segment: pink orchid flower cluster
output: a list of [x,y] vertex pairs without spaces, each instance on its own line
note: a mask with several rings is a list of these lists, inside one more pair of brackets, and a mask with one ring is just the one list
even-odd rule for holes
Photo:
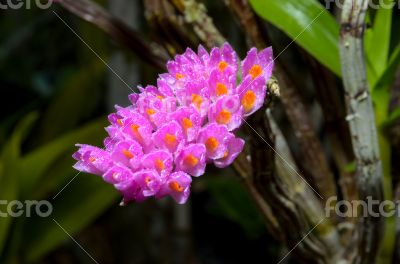
[[132,94],[128,97],[133,104],[127,107],[116,106],[116,112],[108,116],[110,124],[106,129],[109,135],[104,141],[105,149],[87,145],[78,144],[79,149],[72,157],[77,160],[74,169],[102,176],[105,181],[115,186],[123,196],[123,202],[142,201],[153,196],[159,199],[169,195],[179,204],[185,203],[190,193],[191,177],[197,177],[204,174],[207,163],[212,163],[219,168],[224,168],[231,164],[243,149],[244,141],[232,133],[241,126],[243,119],[255,112],[263,105],[267,92],[266,83],[271,76],[273,67],[273,56],[271,47],[258,52],[255,48],[251,49],[244,60],[239,64],[238,56],[228,43],[220,48],[213,48],[210,53],[200,46],[197,54],[190,49],[167,63],[168,72],[160,75],[155,86],[139,87],[141,94]]

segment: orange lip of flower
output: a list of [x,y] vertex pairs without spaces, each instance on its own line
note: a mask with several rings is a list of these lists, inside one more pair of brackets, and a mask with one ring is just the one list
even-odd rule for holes
[[225,124],[225,125],[229,123],[231,119],[231,112],[228,111],[224,109],[218,114],[216,119],[217,123],[221,124]]
[[176,72],[175,76],[177,80],[179,80],[185,77],[183,74],[177,73]]
[[146,113],[149,115],[153,115],[157,112],[153,109],[149,109],[151,108],[147,109],[146,108]]
[[195,167],[199,162],[198,158],[197,158],[191,154],[190,154],[186,156],[183,161],[185,165],[187,165],[189,167]]
[[163,161],[159,159],[156,159],[155,162],[155,167],[160,171],[164,170],[165,169],[165,165]]
[[166,133],[164,137],[164,141],[167,146],[173,148],[176,146],[177,142],[177,140],[176,136],[168,133]]
[[193,124],[191,120],[185,117],[182,120],[182,125],[185,131],[189,130],[188,129],[193,127]]
[[228,89],[227,86],[219,82],[218,82],[216,86],[216,95],[219,96],[226,95],[228,93]]
[[121,119],[117,119],[116,122],[117,120],[118,125],[122,127],[123,125],[123,123]]
[[218,140],[215,138],[213,137],[211,137],[207,139],[205,143],[207,150],[213,152],[218,148],[219,144]]
[[184,190],[184,188],[179,184],[180,183],[176,181],[172,181],[169,183],[169,187],[176,192],[183,192]]
[[160,100],[162,100],[166,97],[160,95],[155,96]]
[[256,100],[256,96],[254,92],[250,90],[244,94],[244,95],[241,101],[242,107],[243,105],[244,110],[246,113],[251,111],[253,108]]
[[219,71],[223,72],[228,66],[228,63],[224,61],[220,61],[222,62],[219,62],[218,67]]
[[135,124],[132,124],[131,126],[131,130],[134,137],[136,137],[137,140],[141,140],[142,138],[140,133],[138,129],[141,127]]
[[199,110],[201,105],[203,101],[203,100],[201,96],[196,94],[192,94],[192,102]]
[[224,154],[223,158],[224,158],[228,157],[229,153],[227,150]]
[[126,158],[131,159],[135,156],[129,151],[130,150],[125,149],[123,150],[122,151],[122,152]]
[[94,162],[96,161],[96,158],[92,157],[89,157],[89,161],[93,163]]
[[153,180],[148,176],[146,176],[144,180],[147,186],[148,184],[149,186],[149,183]]
[[259,76],[263,73],[263,71],[260,65],[256,64],[254,65],[253,65],[249,72],[249,73],[253,79]]

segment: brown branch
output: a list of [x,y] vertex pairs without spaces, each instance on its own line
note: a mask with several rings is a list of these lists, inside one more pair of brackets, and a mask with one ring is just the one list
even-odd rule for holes
[[[299,93],[285,68],[282,65],[280,61],[277,61],[275,69],[275,74],[281,87],[281,98],[290,121],[292,125],[300,145],[302,155],[311,178],[306,177],[318,190],[322,197],[327,198],[336,196],[336,186],[334,181],[334,177],[330,169],[324,152],[321,144],[315,132]],[[269,41],[266,35],[263,34],[254,14],[247,1],[241,0],[228,0],[228,4],[238,18],[241,24],[249,34],[253,43],[260,48],[265,47]]]
[[106,10],[96,3],[89,0],[56,0],[55,2],[59,4],[68,11],[86,21],[94,25],[109,35],[113,40],[134,52],[139,58],[153,66],[161,69],[165,69],[165,63],[168,58],[163,52],[163,49],[154,44],[150,44],[142,39],[138,33],[128,26],[125,23],[109,14]]
[[[340,177],[339,184],[345,200],[349,201],[356,200],[358,196],[355,180],[355,173],[349,172],[346,168],[350,163],[354,161],[354,156],[351,144],[351,137],[349,133],[349,129],[348,124],[345,119],[346,115],[345,110],[345,104],[341,97],[342,87],[339,87],[337,78],[321,64],[307,53],[303,52],[306,62],[309,67],[311,72],[311,76],[313,80],[318,101],[323,113],[325,121],[324,127],[328,137],[333,158],[336,164]],[[356,218],[350,218],[347,220],[353,220]]]
[[161,0],[144,0],[145,13],[147,21],[149,22],[151,29],[151,34],[154,39],[165,47],[171,56],[181,53],[188,47],[194,47],[196,42],[196,37],[187,27],[174,6],[169,1]]
[[294,130],[300,146],[303,159],[309,174],[311,175],[311,182],[316,188],[324,199],[336,196],[336,186],[334,181],[334,177],[330,169],[324,152],[321,144],[315,132],[306,110],[305,106],[298,91],[294,85],[291,79],[287,77],[288,75],[287,71],[278,63],[275,69],[276,75],[281,87],[281,98],[285,108],[285,110]]
[[173,5],[181,12],[184,21],[193,28],[194,31],[200,40],[209,48],[222,45],[225,41],[223,36],[215,26],[211,17],[207,14],[207,10],[204,4],[200,3],[195,0],[170,0]]
[[[264,111],[260,111],[259,115],[264,117],[261,128],[255,129],[258,137],[253,137],[250,146],[252,150],[252,165],[255,184],[275,214],[279,216],[278,221],[285,239],[285,244],[290,248],[294,247],[298,241],[303,240],[294,251],[298,258],[307,263],[326,263],[336,258],[341,250],[341,246],[336,228],[332,224],[325,216],[319,199],[314,192],[304,180],[295,173],[296,169],[292,158],[291,153],[286,141],[271,115],[266,120]],[[275,148],[279,155],[273,155],[271,160],[271,152],[275,151],[271,148]],[[275,167],[277,172],[271,171],[271,167]],[[287,163],[291,164],[290,168]]]
[[265,48],[267,37],[260,29],[260,24],[257,18],[249,5],[248,0],[224,0],[225,4],[231,9],[238,21],[245,31],[247,36],[249,36],[249,40],[258,48]]

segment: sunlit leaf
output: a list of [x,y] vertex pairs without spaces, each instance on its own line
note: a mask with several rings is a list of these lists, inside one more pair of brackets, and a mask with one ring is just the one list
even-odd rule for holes
[[[382,7],[377,10],[373,23],[373,27],[365,32],[365,50],[367,58],[371,63],[367,64],[370,85],[372,86],[376,83],[376,78],[382,74],[386,69],[389,57],[391,38],[392,20],[393,8],[384,8]],[[393,2],[393,0],[384,0],[381,5],[390,6]],[[376,75],[375,79],[374,77],[375,73]]]
[[339,59],[339,50],[338,46],[339,40],[339,26],[332,15],[317,1],[313,0],[249,0],[257,14],[283,31],[324,65],[339,76],[341,75],[341,69]]

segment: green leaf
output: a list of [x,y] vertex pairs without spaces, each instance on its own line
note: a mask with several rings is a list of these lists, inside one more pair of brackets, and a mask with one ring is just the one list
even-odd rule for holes
[[[60,138],[57,139],[25,156],[20,165],[23,169],[21,176],[21,180],[25,183],[21,187],[24,195],[29,195],[34,188],[38,185],[42,185],[39,182],[46,174],[51,166],[60,159],[66,155],[71,156],[75,149],[74,145],[77,143],[97,143],[104,137],[105,133],[103,129],[106,123],[105,118],[102,118],[83,127],[73,131]],[[71,157],[71,167],[73,163],[73,159]],[[60,178],[61,182],[67,179]]]
[[99,62],[96,57],[96,61],[76,71],[74,71],[63,81],[59,92],[52,101],[45,113],[42,120],[41,130],[39,134],[42,142],[45,142],[58,136],[75,127],[81,121],[91,116],[99,101],[101,90],[100,80],[105,68],[104,64]]
[[[367,60],[374,63],[367,64],[369,74],[375,72],[379,76],[385,71],[388,62],[390,49],[391,37],[392,23],[392,19],[393,9],[386,8],[382,8],[382,7],[377,10],[373,24],[372,28],[366,31],[365,42],[365,48],[366,52]],[[377,78],[370,77],[369,80],[371,87],[373,87]],[[382,4],[387,6],[393,3],[393,0],[384,0]]]
[[314,0],[250,0],[251,5],[257,14],[283,31],[287,34],[298,44],[306,50],[320,62],[336,74],[341,77],[341,70],[339,56],[339,26],[332,15],[319,3]]
[[[18,195],[19,191],[18,186],[20,168],[20,153],[22,142],[33,124],[38,118],[38,113],[32,113],[27,116],[17,125],[11,138],[2,150],[0,164],[0,200],[10,201],[18,199]],[[12,217],[0,217],[0,256],[2,255],[9,232],[9,228],[12,222]],[[6,212],[7,205],[0,205],[0,212]]]
[[[108,208],[117,202],[118,194],[111,185],[107,184],[99,177],[93,175],[81,174],[54,200],[50,200],[53,206],[53,211],[52,215],[46,218],[35,217],[27,222],[23,234],[23,244],[21,247],[25,252],[27,262],[34,262],[52,250],[53,250],[66,240],[70,240],[68,234],[72,236],[76,234],[98,217]],[[62,227],[61,229],[53,220],[54,218]],[[63,227],[67,233],[62,229]]]
[[398,44],[395,49],[393,53],[390,57],[389,62],[384,72],[379,79],[374,87],[374,90],[381,89],[388,89],[393,82],[395,78],[395,75],[400,63],[400,44]]
[[392,111],[387,119],[382,125],[382,129],[383,127],[384,129],[390,127],[397,121],[400,119],[400,107],[398,108],[397,108],[393,111]]

